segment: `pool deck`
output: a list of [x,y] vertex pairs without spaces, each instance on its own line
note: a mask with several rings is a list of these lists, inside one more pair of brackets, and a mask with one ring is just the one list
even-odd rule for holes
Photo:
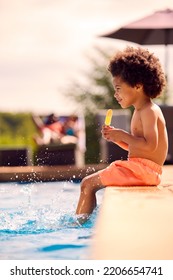
[[173,260],[173,165],[169,165],[163,167],[163,176],[161,184],[157,187],[113,187],[105,189],[103,200],[97,219],[93,238],[91,242],[91,259],[104,260]]

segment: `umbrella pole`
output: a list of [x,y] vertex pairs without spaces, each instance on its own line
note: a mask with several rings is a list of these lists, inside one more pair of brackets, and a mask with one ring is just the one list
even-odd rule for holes
[[166,88],[164,94],[163,103],[166,104],[167,102],[169,89],[167,88],[169,87],[168,84],[168,45],[166,45],[165,48],[165,70],[166,84]]
[[168,45],[166,45],[165,50],[165,73],[166,79],[168,82]]
[[164,96],[164,101],[163,99],[164,104],[166,103],[168,98],[169,98],[169,86],[168,71],[168,53],[169,49],[168,51],[169,37],[169,32],[170,34],[169,30],[170,31],[169,29],[165,29],[165,74],[167,86],[166,84],[166,90]]

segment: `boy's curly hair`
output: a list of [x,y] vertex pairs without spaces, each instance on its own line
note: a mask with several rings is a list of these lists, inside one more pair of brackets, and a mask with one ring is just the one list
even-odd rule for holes
[[150,98],[154,98],[161,94],[163,89],[166,84],[165,76],[161,67],[159,59],[147,50],[140,47],[136,48],[130,47],[126,47],[125,51],[118,51],[114,57],[110,61],[108,68],[113,77],[116,76],[120,76],[124,82],[128,83],[129,85],[133,87],[138,84],[143,85],[143,89],[145,94]]

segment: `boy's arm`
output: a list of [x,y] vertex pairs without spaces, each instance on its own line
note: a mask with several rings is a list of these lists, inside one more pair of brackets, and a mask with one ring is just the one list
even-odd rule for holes
[[129,145],[126,143],[122,141],[118,142],[113,142],[123,149],[127,151],[129,150]]
[[129,133],[123,130],[114,128],[104,128],[103,131],[103,137],[109,141],[111,141],[125,148],[127,147],[127,150],[133,149],[146,151],[148,152],[152,152],[157,148],[158,142],[158,134],[157,121],[157,117],[154,111],[152,110],[146,110],[143,112],[141,112],[141,118],[143,129],[143,137],[136,136]]
[[105,140],[110,141],[116,144],[122,148],[123,149],[128,151],[128,149],[129,145],[126,143],[122,141],[115,141],[114,136],[115,131],[117,131],[117,129],[112,126],[107,126],[103,125],[102,130],[102,136]]

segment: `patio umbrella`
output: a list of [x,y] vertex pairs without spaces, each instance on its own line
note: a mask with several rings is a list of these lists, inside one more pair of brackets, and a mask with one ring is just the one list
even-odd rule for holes
[[112,32],[101,36],[102,37],[106,37],[123,40],[129,41],[140,44],[141,45],[165,45],[165,72],[167,79],[168,77],[168,67],[167,63],[169,59],[168,56],[168,50],[167,45],[172,44],[173,44],[173,10],[167,9],[166,10],[158,11],[152,14],[141,19],[124,26],[121,28]]

